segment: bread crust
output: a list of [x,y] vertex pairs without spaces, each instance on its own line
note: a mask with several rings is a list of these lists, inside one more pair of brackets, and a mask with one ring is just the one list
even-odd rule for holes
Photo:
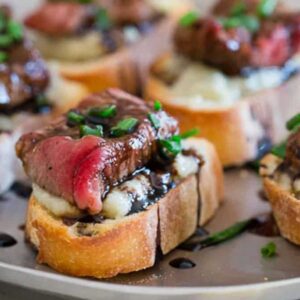
[[[228,108],[200,109],[192,109],[172,103],[172,96],[169,88],[163,81],[152,75],[150,75],[145,86],[144,93],[144,97],[151,100],[158,99],[162,102],[164,109],[177,118],[183,131],[187,130],[196,126],[201,129],[200,135],[213,143],[224,166],[240,165],[257,157],[259,143],[264,140],[274,143],[282,141],[285,136],[286,132],[284,125],[287,119],[293,116],[295,111],[300,110],[300,103],[297,96],[300,92],[300,73],[277,88],[265,90],[244,98],[239,101],[234,105]],[[156,62],[159,64],[163,64],[168,55],[165,55]]]
[[299,200],[294,197],[293,194],[279,186],[276,182],[271,179],[266,177],[263,180],[264,189],[271,205],[274,217],[279,228],[280,232],[283,237],[296,244],[300,245],[300,204]]
[[[198,219],[198,199],[196,191],[197,180],[194,174],[185,179],[162,199],[145,211],[128,216],[118,220],[112,220],[99,224],[89,224],[89,231],[91,236],[81,236],[75,234],[74,225],[70,227],[64,225],[61,219],[56,218],[40,205],[32,195],[30,199],[27,213],[26,230],[27,237],[38,249],[38,262],[47,264],[58,271],[64,273],[77,276],[86,276],[100,278],[112,277],[120,273],[127,273],[144,269],[154,265],[158,245],[165,255],[194,233]],[[206,172],[211,172],[211,177],[202,176],[203,167],[201,168],[200,181],[201,200],[205,207],[201,212],[201,225],[211,218],[220,204],[223,190],[223,180],[220,162],[215,154],[213,146],[204,140],[197,139],[192,142],[199,148],[207,164]],[[214,205],[212,210],[208,204],[217,200],[202,192],[206,185],[215,190],[212,194],[220,196]],[[210,162],[210,158],[216,160]],[[210,178],[214,177],[213,183]]]

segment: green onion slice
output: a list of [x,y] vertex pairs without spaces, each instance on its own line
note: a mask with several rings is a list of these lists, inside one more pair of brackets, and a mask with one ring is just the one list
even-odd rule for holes
[[157,111],[161,110],[162,109],[162,105],[161,102],[160,102],[157,100],[155,100],[154,103],[154,110]]
[[101,137],[103,136],[103,129],[102,125],[98,125],[94,128],[91,127],[87,125],[81,125],[80,128],[80,137],[91,135]]
[[290,131],[291,131],[298,128],[300,125],[300,114],[298,114],[296,115],[289,120],[288,120],[286,124],[286,128]]
[[247,10],[246,4],[244,2],[240,2],[236,4],[232,7],[232,8],[230,12],[230,16],[238,16],[242,15],[246,13],[246,8]]
[[117,105],[111,105],[104,108],[93,108],[89,110],[88,114],[91,116],[93,116],[101,118],[110,118],[115,116],[117,111],[116,106]]
[[263,258],[270,258],[275,256],[276,254],[276,244],[273,242],[269,242],[269,243],[262,247],[261,250],[261,254]]
[[188,27],[192,25],[197,21],[199,17],[199,13],[195,11],[190,11],[181,17],[179,21],[179,24],[184,27]]
[[155,114],[151,113],[149,113],[148,116],[148,118],[152,124],[155,129],[159,129],[160,127],[160,121],[156,116]]
[[278,145],[272,147],[274,148],[271,149],[271,153],[276,156],[281,158],[284,159],[286,155],[286,142],[284,142]]
[[221,22],[225,29],[237,28],[238,27],[243,27],[250,31],[251,32],[255,32],[259,29],[260,25],[260,23],[257,17],[249,15],[242,15],[240,16],[236,16],[228,18],[220,19]]
[[278,2],[277,0],[260,0],[260,1],[257,7],[257,13],[259,17],[265,18],[271,16],[275,10]]
[[3,63],[7,61],[8,59],[8,54],[6,52],[2,51],[0,51],[0,63]]
[[181,134],[180,135],[181,138],[184,139],[191,138],[189,137],[195,136],[199,134],[200,130],[196,128],[194,128]]
[[20,41],[23,37],[23,30],[22,25],[14,21],[9,20],[7,24],[7,30],[9,35],[16,41]]
[[85,119],[86,118],[82,115],[73,111],[70,111],[67,116],[68,121],[70,122],[78,125],[84,123]]
[[111,128],[111,135],[115,137],[119,137],[126,134],[130,132],[135,128],[138,123],[138,119],[132,117],[121,120],[117,124],[117,125]]
[[165,150],[167,150],[167,153],[171,153],[170,154],[175,156],[181,152],[182,150],[181,142],[177,140],[167,139],[165,140],[161,140],[159,141],[160,145],[161,146],[163,151],[166,152]]
[[13,41],[13,37],[11,35],[7,34],[0,34],[0,47],[5,48],[6,48],[12,45]]
[[109,17],[108,13],[106,9],[100,8],[97,13],[96,16],[96,27],[97,27],[102,30],[109,30],[112,26],[112,22],[110,18]]

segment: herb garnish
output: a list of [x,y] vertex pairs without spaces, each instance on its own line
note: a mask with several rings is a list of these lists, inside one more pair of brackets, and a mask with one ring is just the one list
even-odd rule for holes
[[112,26],[112,22],[110,18],[109,17],[107,10],[100,7],[96,15],[96,23],[95,21],[96,27],[97,27],[102,30],[109,30]]
[[81,125],[80,128],[80,137],[87,136],[87,135],[91,135],[101,137],[103,136],[103,129],[102,125],[96,125],[95,129],[87,125]]
[[286,126],[286,128],[290,131],[294,130],[299,128],[300,124],[300,114],[298,114],[296,115],[287,121]]
[[0,63],[3,63],[7,61],[8,59],[8,54],[6,52],[0,51]]
[[8,34],[12,37],[14,41],[20,41],[22,39],[23,35],[23,30],[21,24],[18,23],[14,21],[10,20],[9,20],[7,24],[7,28]]
[[154,110],[157,111],[161,110],[162,108],[162,104],[157,100],[155,100],[154,103]]
[[283,159],[284,157],[285,159],[286,151],[286,142],[284,142],[278,145],[273,146],[272,150],[271,148],[271,153],[276,156]]
[[148,116],[148,118],[152,124],[155,129],[159,129],[160,127],[160,122],[158,118],[157,118],[155,114],[151,113],[149,113]]
[[115,116],[116,114],[116,105],[112,105],[102,108],[91,108],[88,113],[89,116],[92,116],[102,118],[110,118]]
[[179,23],[181,26],[186,27],[193,25],[198,19],[199,17],[199,13],[195,11],[191,11],[187,13],[180,18]]
[[70,111],[67,116],[68,121],[73,124],[78,125],[84,123],[85,119],[86,118],[82,115],[76,112],[72,111]]
[[275,256],[276,254],[276,244],[273,242],[269,242],[269,243],[265,245],[265,246],[261,248],[261,254],[263,258],[271,258]]
[[235,16],[227,18],[221,18],[220,21],[223,26],[225,29],[229,29],[239,27],[243,27],[250,31],[251,32],[255,32],[259,29],[260,23],[257,17],[252,15],[238,15],[240,16]]
[[125,134],[129,133],[135,128],[138,123],[138,119],[131,117],[129,117],[118,122],[117,125],[111,128],[111,135],[114,137],[119,137]]
[[182,140],[198,134],[199,132],[199,130],[197,129],[193,129],[179,135],[174,135],[168,139],[160,140],[159,139],[159,144],[162,152],[167,156],[175,156],[181,152],[182,150]]
[[202,247],[206,247],[218,244],[224,242],[233,238],[247,230],[250,225],[254,221],[251,219],[249,220],[243,221],[236,223],[233,225],[222,231],[215,233],[211,235],[207,238],[202,241],[201,242]]
[[246,13],[246,4],[244,2],[240,2],[236,4],[235,4],[231,10],[230,12],[230,16],[238,16],[242,15]]
[[261,18],[265,18],[268,17],[273,14],[274,11],[277,5],[278,0],[260,0],[260,3],[258,4],[257,11],[258,16],[260,16]]

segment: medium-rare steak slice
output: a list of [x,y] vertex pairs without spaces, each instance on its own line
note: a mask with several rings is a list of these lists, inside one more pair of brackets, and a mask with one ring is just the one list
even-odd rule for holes
[[[242,6],[236,6],[234,11],[234,7],[224,16],[217,16],[211,15],[204,18],[192,19],[188,25],[180,24],[176,30],[174,39],[177,52],[195,61],[200,61],[217,68],[229,75],[239,75],[246,69],[254,69],[266,67],[282,67],[294,55],[299,51],[300,43],[300,12],[286,12],[282,9],[274,10],[272,14],[263,17],[256,11],[251,8],[249,12],[246,5],[244,11]],[[256,3],[250,1],[252,5],[260,5]],[[242,11],[235,11],[238,7]],[[242,4],[245,2],[238,2]]]
[[49,75],[43,60],[42,60],[38,51],[33,47],[32,43],[23,36],[21,25],[12,20],[10,12],[8,8],[0,5],[0,24],[1,22],[0,35],[1,38],[0,43],[0,111],[5,111],[20,105],[27,101],[32,100],[34,97],[43,93],[49,82]]
[[25,170],[33,182],[54,195],[61,197],[75,204],[81,209],[88,209],[90,213],[98,213],[102,206],[102,200],[111,187],[121,182],[138,170],[144,167],[158,152],[158,140],[167,139],[178,133],[178,122],[161,110],[156,110],[141,100],[116,89],[110,89],[103,93],[91,96],[81,103],[79,107],[61,118],[47,128],[25,135],[18,141],[16,148],[18,157],[22,160]]

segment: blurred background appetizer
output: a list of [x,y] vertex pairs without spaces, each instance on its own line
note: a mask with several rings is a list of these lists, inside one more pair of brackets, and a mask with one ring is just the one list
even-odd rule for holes
[[299,155],[300,151],[300,114],[297,114],[286,123],[286,126],[290,133],[287,141],[273,148],[272,151],[263,158],[260,163],[260,174],[263,180],[264,191],[271,205],[274,217],[279,228],[281,235],[293,243],[300,245],[300,206],[299,202],[300,196],[300,159]]
[[[29,14],[25,20],[25,24],[31,32],[32,39],[37,47],[47,59],[57,62],[62,75],[67,78],[82,82],[92,91],[97,92],[109,87],[121,87],[127,91],[136,92],[140,89],[140,73],[161,50],[166,48],[172,21],[168,19],[168,14],[174,16],[190,7],[190,1],[180,3],[176,1],[171,5],[164,2],[142,0],[92,1],[61,1],[44,2],[34,11]],[[149,37],[150,32],[157,37],[151,42],[140,43],[145,37]],[[137,45],[141,46],[134,51]]]
[[145,94],[148,99],[161,99],[167,111],[177,117],[183,130],[193,126],[201,127],[201,134],[214,143],[224,165],[239,165],[260,156],[274,143],[281,141],[286,133],[284,126],[285,121],[294,114],[294,111],[300,109],[300,103],[297,99],[300,87],[299,65],[300,33],[300,12],[291,11],[276,0],[221,0],[212,9],[209,14],[204,16],[194,10],[182,16],[173,37],[174,50],[161,55],[151,67],[151,73],[145,88]]
[[1,172],[0,193],[6,191],[11,185],[15,179],[23,179],[23,172],[19,172],[19,164],[15,158],[14,147],[14,143],[21,133],[36,127],[40,125],[48,119],[47,115],[53,111],[60,113],[69,107],[76,104],[87,92],[83,86],[64,80],[48,69],[39,52],[24,35],[22,26],[17,22],[12,19],[12,13],[8,6],[0,6],[0,168]]
[[33,183],[33,192],[30,198],[26,224],[26,233],[29,240],[38,250],[38,262],[47,264],[57,271],[77,276],[85,276],[101,278],[111,277],[121,273],[127,273],[154,266],[158,246],[165,255],[193,234],[198,225],[202,225],[213,217],[221,202],[223,195],[223,178],[221,164],[212,145],[204,139],[190,138],[197,132],[193,130],[180,134],[177,121],[165,112],[159,102],[149,104],[118,89],[110,89],[102,93],[89,96],[80,105],[59,118],[49,126],[22,136],[16,147],[18,157],[22,160],[24,168]]

